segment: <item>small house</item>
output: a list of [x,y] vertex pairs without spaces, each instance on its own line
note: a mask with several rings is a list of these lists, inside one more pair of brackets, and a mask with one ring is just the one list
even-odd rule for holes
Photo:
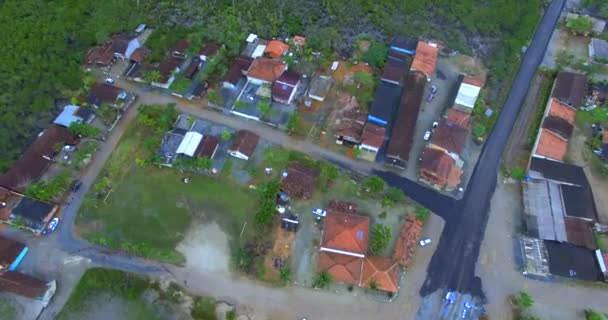
[[479,78],[464,76],[461,77],[462,80],[455,99],[453,108],[460,111],[470,114],[472,113],[475,105],[480,93],[482,85],[482,82]]
[[200,158],[204,158],[213,159],[216,153],[219,146],[219,140],[216,136],[208,135],[204,135],[202,140],[198,147],[196,152],[196,156]]
[[271,58],[276,59],[278,59],[289,50],[289,46],[282,41],[278,40],[274,39],[276,40],[271,40],[267,45],[265,49],[264,53]]
[[183,139],[176,150],[176,154],[180,154],[185,155],[190,157],[194,157],[202,140],[203,135],[197,132],[190,131],[185,134]]
[[114,57],[112,45],[108,44],[106,45],[93,47],[85,54],[84,64],[90,66],[99,66],[103,67],[108,66],[111,64]]
[[385,140],[386,128],[372,123],[368,121],[363,128],[363,132],[361,136],[361,142],[359,148],[362,152],[362,156],[367,153],[371,161],[375,160],[376,155],[384,143]]
[[410,70],[420,72],[426,76],[429,82],[431,77],[435,71],[439,50],[439,49],[436,43],[427,42],[423,41],[418,41],[413,61]]
[[250,82],[257,84],[272,83],[278,79],[287,68],[287,65],[280,61],[266,58],[259,57],[254,60],[249,69],[247,73],[247,77]]
[[113,107],[122,109],[129,106],[125,106],[126,99],[128,98],[128,93],[125,91],[115,86],[103,83],[100,83],[93,86],[90,91],[86,99],[87,103],[91,106],[99,108],[103,104],[107,104]]
[[256,148],[259,141],[259,136],[251,131],[245,130],[240,130],[234,139],[232,144],[228,150],[228,153],[232,156],[240,159],[247,160],[252,156]]
[[158,66],[154,69],[161,75],[157,81],[152,82],[152,85],[166,89],[168,89],[171,85],[175,79],[174,73],[175,74],[180,71],[180,68],[184,60],[171,55],[160,62]]
[[0,273],[0,291],[10,292],[24,297],[40,301],[43,307],[46,307],[50,301],[56,290],[56,282],[54,281],[46,282],[22,273],[11,271]]
[[557,99],[561,102],[574,108],[578,108],[582,105],[587,89],[587,77],[582,74],[562,71],[558,73],[554,85],[551,96]]
[[237,56],[232,62],[227,73],[226,74],[223,79],[223,86],[226,87],[235,88],[238,82],[242,77],[247,75],[247,72],[251,66],[254,60],[253,58],[246,56]]
[[309,199],[312,197],[317,181],[320,172],[317,169],[311,168],[297,162],[293,162],[288,165],[283,175],[281,182],[281,190],[287,193],[290,198],[301,199]]
[[69,128],[72,123],[89,123],[93,120],[95,116],[91,110],[86,107],[82,107],[74,105],[66,105],[63,110],[61,114],[55,119],[53,123],[64,127]]
[[135,37],[125,34],[114,34],[111,39],[111,45],[113,52],[114,57],[121,60],[129,60],[131,56],[141,45],[137,37]]
[[277,80],[273,83],[271,90],[272,98],[276,101],[286,104],[291,104],[301,83],[301,75],[295,71],[287,70],[281,74]]
[[464,148],[468,135],[468,130],[445,120],[440,120],[438,126],[434,131],[429,147],[449,153],[453,155],[460,155],[460,154]]
[[462,162],[459,167],[455,159],[454,159],[444,151],[428,147],[425,147],[422,152],[419,170],[419,180],[426,183],[439,190],[444,189],[450,191],[457,187],[460,183],[462,174]]
[[331,78],[323,75],[316,75],[311,79],[310,87],[308,93],[308,97],[315,100],[323,102],[331,88],[333,82]]

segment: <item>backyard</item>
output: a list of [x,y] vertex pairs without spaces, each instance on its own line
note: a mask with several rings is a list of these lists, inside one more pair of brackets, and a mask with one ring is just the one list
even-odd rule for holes
[[[148,153],[159,146],[157,134],[158,130],[151,130],[139,120],[132,124],[108,161],[94,188],[86,198],[77,219],[77,232],[89,241],[166,262],[181,264],[185,262],[184,256],[174,249],[183,240],[190,227],[198,223],[216,222],[229,237],[238,236],[244,224],[253,219],[252,211],[257,207],[258,196],[252,191],[221,178],[214,178],[204,175],[187,174],[191,178],[188,184],[183,182],[184,174],[174,169],[163,169],[148,163],[153,156]],[[249,234],[247,228],[242,236],[246,238]]]

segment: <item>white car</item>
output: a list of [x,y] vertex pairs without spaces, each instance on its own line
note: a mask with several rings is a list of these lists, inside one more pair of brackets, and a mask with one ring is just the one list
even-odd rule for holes
[[110,78],[107,78],[103,81],[108,84],[112,84],[114,83],[114,79]]
[[434,123],[433,121],[432,127],[433,129],[437,128],[439,123],[436,121]]
[[428,245],[433,241],[429,238],[425,239],[419,241],[420,245],[421,246],[423,247]]
[[423,137],[424,141],[429,141],[431,136],[431,131],[429,131],[427,130],[424,135]]
[[326,217],[327,213],[326,210],[320,209],[321,208],[316,208],[312,210],[312,213],[320,217]]

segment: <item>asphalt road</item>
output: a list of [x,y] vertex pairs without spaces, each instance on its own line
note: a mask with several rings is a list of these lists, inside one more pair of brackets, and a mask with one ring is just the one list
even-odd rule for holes
[[483,149],[463,199],[454,203],[452,209],[435,211],[447,221],[437,249],[428,267],[427,279],[420,291],[421,296],[425,296],[437,290],[444,289],[470,293],[479,297],[484,297],[480,278],[475,276],[475,267],[488,218],[490,201],[496,187],[498,170],[502,154],[508,142],[509,137],[534,75],[544,56],[549,41],[566,0],[554,0],[546,9],[545,13],[526,52],[518,72],[513,82],[512,87],[494,128]]

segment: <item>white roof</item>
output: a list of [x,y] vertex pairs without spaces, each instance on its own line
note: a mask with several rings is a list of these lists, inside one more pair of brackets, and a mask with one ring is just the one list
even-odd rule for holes
[[266,45],[259,44],[261,45],[257,45],[251,56],[253,58],[261,57],[264,53],[266,48]]
[[83,121],[83,119],[77,115],[77,113],[80,107],[75,105],[66,105],[63,110],[62,112],[54,121],[55,124],[60,125],[65,127],[69,127],[73,122],[75,122],[79,123]]
[[481,89],[480,87],[464,83],[462,83],[459,89],[455,102],[455,104],[471,108],[473,108],[478,97]]
[[190,131],[185,134],[184,138],[181,142],[176,152],[178,154],[184,154],[193,157],[203,137],[203,135],[197,132]]
[[256,40],[258,36],[256,34],[250,33],[247,38],[246,41],[246,42],[250,43]]

